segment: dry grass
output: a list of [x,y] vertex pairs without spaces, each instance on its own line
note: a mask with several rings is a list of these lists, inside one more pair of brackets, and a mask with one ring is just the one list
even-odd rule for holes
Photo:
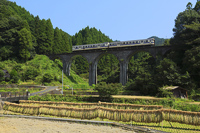
[[153,99],[158,100],[162,99],[164,98],[159,98],[148,96],[136,96],[122,95],[114,95],[111,97],[116,98],[122,98],[135,99],[152,99],[155,100]]
[[[147,99],[158,100],[165,99],[163,98],[159,98],[148,96],[139,96],[125,95],[112,95],[113,98],[121,98],[134,99]],[[95,97],[99,97],[99,95],[78,95],[80,96],[91,97],[89,96]]]

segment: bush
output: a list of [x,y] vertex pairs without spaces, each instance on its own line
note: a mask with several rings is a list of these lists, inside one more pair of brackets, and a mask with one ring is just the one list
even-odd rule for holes
[[18,64],[14,66],[13,69],[14,69],[18,72],[22,71],[23,69],[22,70],[22,65],[20,64]]
[[10,78],[12,83],[18,83],[19,79],[20,79],[18,74],[16,70],[14,69],[13,69],[10,74]]
[[45,82],[49,83],[54,80],[54,78],[53,74],[49,73],[45,73],[43,76],[43,82]]
[[112,96],[110,95],[114,95],[118,94],[119,91],[122,90],[122,84],[121,83],[117,83],[113,84],[115,83],[107,84],[105,82],[101,82],[95,86],[95,90],[97,90],[99,94],[99,97],[104,97],[109,98]]
[[169,90],[165,89],[162,89],[167,87],[165,85],[164,87],[160,87],[158,90],[157,96],[160,97],[169,97],[169,98],[173,97],[173,93]]
[[31,66],[29,67],[28,68],[25,73],[24,76],[25,80],[34,80],[36,76],[37,77],[40,73],[40,71],[36,68]]

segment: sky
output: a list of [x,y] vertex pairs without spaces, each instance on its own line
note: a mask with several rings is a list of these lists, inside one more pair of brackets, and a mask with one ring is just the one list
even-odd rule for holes
[[188,2],[192,3],[194,7],[197,0],[9,0],[14,2],[18,5],[25,8],[28,11],[35,16],[39,15],[40,19],[48,19],[50,18],[54,28],[57,27],[61,29],[71,35],[74,35],[87,26],[94,27],[102,32],[113,40],[117,40],[124,41],[131,40],[144,39],[148,38],[152,36],[157,36],[161,38],[169,38],[173,37],[173,29],[175,24],[175,20],[178,14],[186,9],[186,6]]

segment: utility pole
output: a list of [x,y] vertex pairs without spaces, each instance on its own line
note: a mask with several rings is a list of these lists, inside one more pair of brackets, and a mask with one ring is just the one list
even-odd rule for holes
[[62,71],[62,96],[63,94],[63,69]]

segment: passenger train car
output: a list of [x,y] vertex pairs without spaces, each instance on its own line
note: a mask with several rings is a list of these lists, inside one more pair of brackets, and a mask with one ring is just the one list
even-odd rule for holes
[[124,47],[136,46],[151,45],[149,46],[155,45],[155,40],[154,38],[150,38],[150,39],[137,40],[125,41],[109,42],[94,44],[80,45],[72,46],[72,51],[86,50],[99,49],[111,48]]

